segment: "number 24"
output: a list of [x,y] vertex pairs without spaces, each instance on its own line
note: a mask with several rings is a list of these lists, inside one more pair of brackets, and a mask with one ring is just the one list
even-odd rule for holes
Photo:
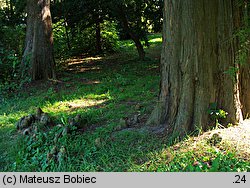
[[242,182],[246,183],[246,177],[244,174],[242,177],[239,175],[235,175],[236,176],[234,177],[238,179],[233,183],[242,183]]

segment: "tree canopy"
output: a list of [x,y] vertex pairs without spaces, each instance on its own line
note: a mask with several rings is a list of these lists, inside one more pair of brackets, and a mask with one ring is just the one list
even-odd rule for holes
[[250,171],[250,123],[249,119],[250,109],[250,2],[245,0],[80,0],[0,0],[0,154],[0,170],[5,171],[152,171],[191,171],[204,172],[227,171]]

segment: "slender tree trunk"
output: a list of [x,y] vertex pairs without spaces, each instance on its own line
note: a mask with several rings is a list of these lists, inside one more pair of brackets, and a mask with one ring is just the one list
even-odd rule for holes
[[65,38],[66,36],[67,46],[69,51],[71,51],[71,47],[69,33],[68,29],[68,25],[65,15],[64,18],[64,25],[66,34]]
[[140,59],[143,60],[145,59],[145,52],[142,44],[141,43],[141,42],[138,36],[131,31],[128,31],[129,34],[131,38],[134,42],[136,46],[139,56]]
[[69,34],[69,30],[67,18],[67,12],[64,11],[66,11],[66,7],[65,7],[66,5],[64,0],[63,0],[61,4],[62,5],[62,9],[63,15],[64,25],[66,34],[65,38],[66,37],[67,46],[69,51],[71,51],[71,46]]
[[23,57],[22,65],[26,64],[30,64],[30,72],[32,80],[40,80],[44,79],[55,78],[55,73],[54,69],[55,67],[53,53],[53,42],[52,27],[52,23],[50,11],[50,0],[27,0],[27,5],[28,17],[27,21],[26,42],[26,46]]
[[100,16],[98,15],[96,19],[96,26],[95,24],[96,28],[95,26],[96,30],[96,54],[100,54],[102,52],[101,41],[101,29],[100,20]]
[[164,0],[164,7],[163,45],[161,63],[161,80],[159,102],[147,124],[155,124],[164,126],[167,134],[175,134],[179,136],[183,136],[188,132],[198,127],[205,129],[211,124],[210,117],[208,112],[212,103],[216,103],[218,109],[222,109],[228,112],[227,121],[235,124],[241,122],[243,118],[241,108],[240,94],[239,71],[233,72],[231,75],[229,70],[238,70],[235,61],[235,54],[237,50],[236,40],[232,39],[234,29],[233,10],[233,5],[232,0],[223,1],[213,0],[199,0],[195,1],[191,0]]
[[13,0],[10,0],[10,13],[11,19],[14,19],[14,14],[16,13],[14,13]]
[[129,35],[134,42],[138,52],[139,56],[140,59],[143,60],[145,59],[145,52],[142,44],[139,38],[131,29],[129,25],[129,23],[125,13],[124,12],[123,8],[121,7],[122,6],[118,7],[119,12],[119,16],[118,16],[121,22],[123,27],[125,30]]

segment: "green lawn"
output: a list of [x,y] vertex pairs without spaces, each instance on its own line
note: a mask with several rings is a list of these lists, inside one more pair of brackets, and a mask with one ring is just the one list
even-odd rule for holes
[[[66,68],[58,74],[58,80],[44,83],[38,82],[30,84],[26,88],[1,102],[0,111],[0,171],[6,171],[250,171],[250,159],[241,159],[233,150],[222,151],[201,140],[194,149],[192,136],[181,142],[174,141],[169,138],[163,138],[143,131],[142,127],[156,104],[159,91],[160,73],[159,69],[161,45],[161,35],[149,35],[151,46],[146,49],[147,56],[145,61],[139,61],[134,46],[131,41],[121,42],[121,52],[110,56],[87,58],[72,58],[60,64]],[[57,126],[30,136],[24,136],[16,131],[15,124],[21,117],[35,112],[36,107],[40,107],[52,117],[56,124],[67,124],[68,119],[80,114],[86,123],[86,131],[74,131],[70,134],[61,137],[55,141],[55,137],[60,130]],[[139,128],[117,130],[124,118],[131,117],[140,114],[141,120]],[[51,158],[47,157],[56,147],[60,154]]]

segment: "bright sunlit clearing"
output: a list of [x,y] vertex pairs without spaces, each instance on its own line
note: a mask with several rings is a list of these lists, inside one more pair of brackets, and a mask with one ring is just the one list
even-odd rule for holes
[[162,38],[160,37],[161,38],[155,38],[148,41],[151,43],[155,43],[162,42]]

